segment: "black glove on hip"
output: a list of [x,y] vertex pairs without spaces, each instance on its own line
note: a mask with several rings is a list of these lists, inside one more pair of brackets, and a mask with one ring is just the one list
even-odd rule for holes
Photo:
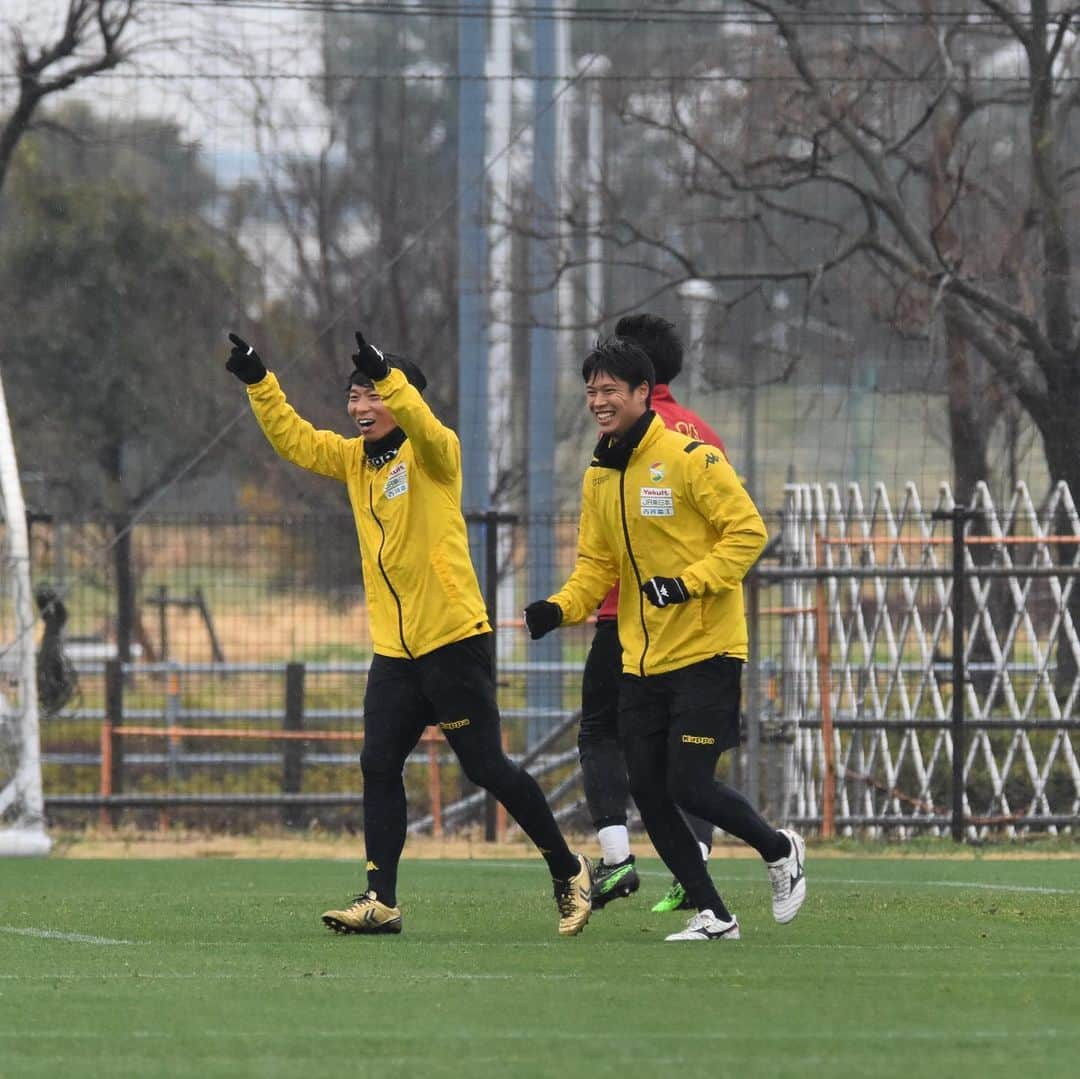
[[558,627],[562,623],[563,615],[561,609],[557,604],[546,600],[530,603],[524,610],[524,619],[532,639],[536,641]]
[[377,348],[367,343],[360,331],[355,331],[355,337],[357,342],[358,350],[352,357],[355,369],[373,382],[386,378],[390,370],[390,365],[382,352]]
[[249,385],[257,383],[265,377],[267,371],[260,357],[250,345],[236,334],[229,332],[228,337],[233,344],[229,359],[225,365],[226,369],[232,373],[243,382]]
[[691,598],[682,579],[678,577],[674,578],[655,576],[645,582],[641,590],[650,603],[656,607],[661,608],[669,605],[683,603]]

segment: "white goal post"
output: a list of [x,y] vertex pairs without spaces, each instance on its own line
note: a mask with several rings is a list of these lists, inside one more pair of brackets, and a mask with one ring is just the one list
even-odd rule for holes
[[24,502],[2,380],[0,373],[0,584],[0,716],[0,856],[48,854],[52,843],[46,831],[40,761],[39,717],[34,646],[35,621],[30,566],[30,547]]

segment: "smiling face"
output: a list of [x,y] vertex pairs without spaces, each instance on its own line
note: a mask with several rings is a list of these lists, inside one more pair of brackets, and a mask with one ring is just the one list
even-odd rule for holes
[[397,425],[392,412],[383,402],[381,396],[374,388],[357,385],[350,385],[346,410],[357,427],[361,436],[365,441],[376,442],[390,433]]
[[596,371],[586,383],[586,403],[597,422],[601,435],[618,438],[625,434],[647,409],[650,391],[648,381],[632,387],[629,383],[603,371]]

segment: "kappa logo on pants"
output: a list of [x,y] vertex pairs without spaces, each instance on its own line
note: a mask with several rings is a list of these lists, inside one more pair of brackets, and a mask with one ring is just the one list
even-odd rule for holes
[[683,734],[681,738],[682,742],[687,744],[704,745],[714,745],[716,742],[716,738],[709,736],[704,736],[689,734]]

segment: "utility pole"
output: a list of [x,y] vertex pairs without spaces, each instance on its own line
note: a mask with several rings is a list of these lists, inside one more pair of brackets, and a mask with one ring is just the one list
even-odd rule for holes
[[[533,8],[534,129],[533,133],[532,204],[533,235],[529,248],[530,328],[528,498],[528,599],[547,598],[555,589],[555,499],[554,486],[556,375],[556,295],[555,286],[557,242],[549,237],[558,203],[554,97],[556,77],[556,39],[555,6],[552,0],[540,0]],[[559,634],[553,633],[530,647],[530,662],[545,664],[542,669],[531,668],[527,676],[527,700],[529,711],[528,745],[536,744],[561,709],[561,676],[555,668],[562,656]]]
[[484,76],[486,37],[486,0],[463,0],[458,22],[459,42],[457,203],[458,209],[458,347],[459,429],[469,435],[462,439],[463,507],[467,512],[483,512],[489,508],[488,374],[487,311],[486,307],[487,241],[483,217],[484,205],[485,118],[486,90]]

